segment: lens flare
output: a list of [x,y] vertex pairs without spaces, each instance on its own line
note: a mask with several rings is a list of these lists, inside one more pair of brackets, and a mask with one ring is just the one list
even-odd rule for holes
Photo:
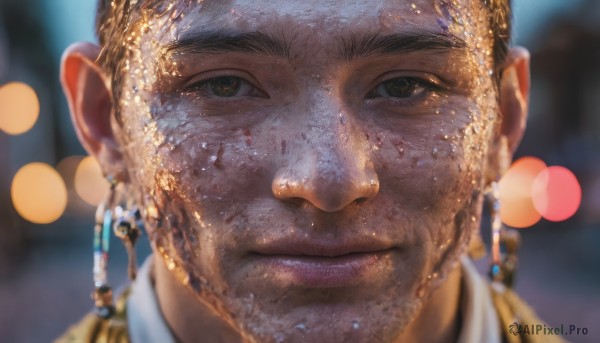
[[40,106],[38,98],[35,91],[29,85],[19,82],[12,82],[0,87],[0,129],[11,135],[17,135],[22,134],[28,131],[33,127],[39,116]]
[[576,213],[581,203],[582,193],[580,185],[574,174],[566,168],[561,166],[552,166],[539,173],[533,182],[532,187],[532,198],[535,209],[547,220],[556,222],[566,220]]
[[14,207],[19,214],[25,219],[33,223],[40,224],[47,224],[56,221],[63,213],[67,204],[67,191],[63,180],[56,170],[44,163],[31,163],[22,167],[16,174],[12,182],[11,189],[11,195]]
[[536,209],[533,203],[532,196],[532,186],[534,181],[538,174],[547,168],[546,164],[540,159],[533,157],[523,157],[515,162],[500,181],[499,186],[500,186],[501,208],[500,212],[502,220],[506,225],[517,228],[526,228],[534,225],[541,219],[541,215]]
[[109,188],[109,184],[103,176],[99,165],[96,159],[90,156],[88,156],[81,161],[78,166],[75,173],[75,189],[78,195],[86,202],[91,205],[98,205],[104,198]]

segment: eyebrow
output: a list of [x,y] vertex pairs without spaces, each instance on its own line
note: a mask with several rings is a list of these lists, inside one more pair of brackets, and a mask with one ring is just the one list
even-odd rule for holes
[[[442,33],[427,31],[414,31],[382,35],[378,32],[362,34],[362,35],[351,33],[346,36],[339,37],[340,47],[338,52],[341,57],[348,61],[360,58],[382,55],[394,55],[422,51],[436,51],[440,52],[464,48],[468,46],[464,40],[449,33]],[[262,54],[267,56],[284,58],[290,60],[291,45],[284,37],[280,38],[259,31],[245,32],[209,31],[207,32],[194,32],[186,33],[182,37],[166,46],[167,51],[174,54],[192,53],[199,54],[217,54],[229,52],[251,54]]]
[[259,31],[235,33],[220,31],[212,32],[193,32],[188,34],[184,34],[181,38],[167,46],[167,51],[175,54],[182,53],[213,54],[232,52],[251,54],[261,54],[273,57],[278,57],[290,59],[290,44],[284,39],[286,37],[278,38]]
[[427,51],[435,51],[442,52],[450,50],[463,49],[468,46],[464,40],[449,33],[442,33],[427,31],[413,31],[411,32],[382,35],[378,32],[365,34],[361,36],[355,34],[351,34],[346,37],[341,37],[341,45],[340,54],[348,61],[360,58],[378,55],[386,55],[407,54],[412,52]]

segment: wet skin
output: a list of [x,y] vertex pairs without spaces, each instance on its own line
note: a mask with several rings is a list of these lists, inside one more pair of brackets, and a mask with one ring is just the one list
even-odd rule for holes
[[[259,342],[360,342],[405,340],[434,298],[441,313],[452,313],[443,320],[450,339],[456,339],[457,260],[479,222],[482,189],[492,144],[497,138],[499,104],[492,74],[491,38],[485,18],[488,13],[478,1],[465,1],[458,7],[432,1],[273,1],[263,2],[239,0],[188,5],[178,2],[163,15],[140,16],[133,27],[119,105],[121,122],[111,121],[120,157],[109,160],[124,169],[123,174],[144,210],[157,258],[157,292],[165,317],[181,340],[191,339],[180,324],[194,325],[194,315],[211,310],[229,333],[217,336],[228,342],[231,332]],[[248,45],[243,50],[222,45],[223,39]],[[381,49],[365,43],[382,38]],[[434,289],[452,299],[435,298]]]

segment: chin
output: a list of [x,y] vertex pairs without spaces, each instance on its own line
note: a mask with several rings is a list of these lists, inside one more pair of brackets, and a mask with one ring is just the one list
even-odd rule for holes
[[268,292],[268,294],[250,293],[246,296],[234,296],[222,300],[232,313],[236,313],[234,320],[244,336],[250,341],[257,342],[312,342],[319,343],[393,341],[402,335],[405,328],[415,317],[422,305],[424,297],[416,297],[417,282],[414,282],[412,287],[390,287],[359,290],[360,296],[342,288],[328,289],[308,289],[301,291]]

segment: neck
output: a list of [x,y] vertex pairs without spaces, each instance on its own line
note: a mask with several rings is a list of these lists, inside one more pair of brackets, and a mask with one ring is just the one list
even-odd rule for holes
[[436,343],[457,342],[460,333],[461,321],[460,309],[461,293],[461,279],[462,275],[460,265],[457,265],[450,273],[448,277],[431,295],[425,302],[415,318],[407,327],[397,341],[402,342],[408,341],[430,343]]

